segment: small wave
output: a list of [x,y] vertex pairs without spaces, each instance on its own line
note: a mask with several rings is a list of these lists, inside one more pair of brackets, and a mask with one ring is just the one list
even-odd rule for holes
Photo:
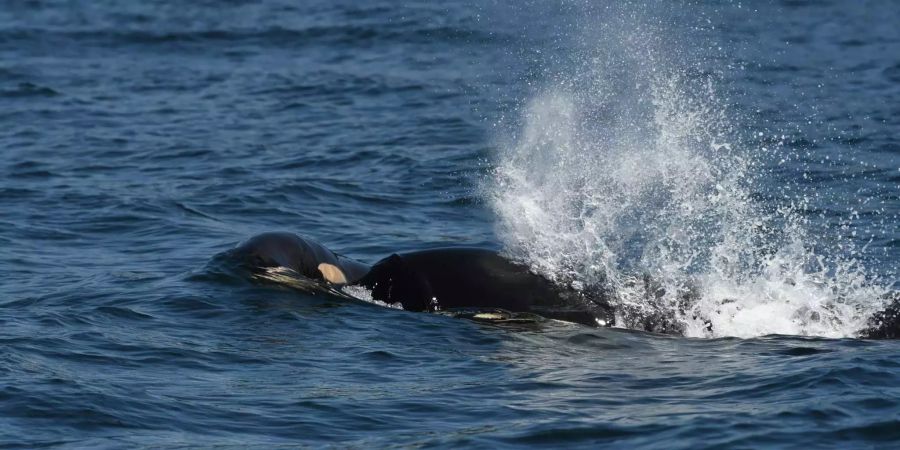
[[105,306],[96,307],[96,311],[116,318],[134,320],[152,320],[155,318],[151,315],[147,314],[125,307]]
[[39,85],[28,82],[18,83],[16,88],[0,90],[0,97],[12,98],[31,97],[55,97],[61,95],[59,92],[49,87]]
[[[401,303],[387,303],[373,298],[370,290],[362,286],[355,285],[335,286],[325,282],[308,278],[287,267],[276,266],[259,268],[248,273],[251,280],[259,282],[270,283],[304,292],[313,294],[320,293],[350,300],[356,300],[392,309],[403,309]],[[233,262],[229,261],[228,252],[215,257],[210,268],[203,274],[193,278],[198,279],[208,278],[212,273],[229,273],[240,277],[240,272],[246,272],[235,267]]]
[[891,82],[900,83],[900,61],[892,66],[884,69],[883,73],[886,78]]
[[424,43],[433,44],[437,41],[453,43],[487,43],[497,40],[497,35],[472,29],[447,25],[439,26],[399,22],[370,24],[338,24],[297,28],[274,26],[262,28],[247,28],[184,30],[123,29],[98,28],[84,29],[67,29],[29,28],[0,30],[0,40],[10,42],[40,42],[51,45],[58,43],[75,41],[92,43],[96,45],[132,45],[155,46],[209,44],[214,43],[269,45],[273,46],[298,45],[371,45],[378,42]]

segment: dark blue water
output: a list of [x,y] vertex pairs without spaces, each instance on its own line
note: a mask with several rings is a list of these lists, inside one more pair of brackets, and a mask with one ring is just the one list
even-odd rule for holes
[[[853,327],[792,322],[779,329],[780,309],[753,309],[757,296],[791,308],[828,295],[859,300],[880,287],[896,287],[900,252],[900,5],[893,2],[728,2],[623,4],[333,1],[196,2],[14,1],[0,3],[0,445],[9,446],[133,447],[287,445],[491,447],[524,445],[643,448],[894,448],[900,440],[900,343],[854,339]],[[779,272],[755,284],[728,273],[708,283],[744,292],[754,326],[732,314],[709,339],[669,337],[622,329],[595,330],[563,323],[514,328],[386,308],[242,280],[210,268],[212,256],[259,232],[281,230],[303,233],[342,253],[370,263],[392,252],[442,245],[479,245],[511,251],[529,239],[539,244],[564,240],[559,227],[530,221],[531,234],[515,235],[518,215],[505,193],[498,166],[565,179],[562,187],[591,185],[577,165],[551,169],[518,156],[531,147],[582,155],[585,146],[558,146],[558,133],[529,133],[568,114],[542,114],[547,89],[574,94],[587,127],[575,134],[602,147],[674,133],[674,142],[729,143],[730,155],[696,159],[711,166],[712,187],[697,198],[669,192],[619,197],[624,217],[668,233],[670,243],[689,238],[671,226],[701,214],[663,212],[649,219],[641,213],[671,197],[684,207],[710,205],[739,177],[740,198],[774,218],[758,244],[729,243],[739,255],[773,252],[794,236],[804,263],[822,261],[821,278]],[[679,102],[652,96],[643,80],[676,80],[681,94],[723,114],[717,119],[684,120],[703,108],[678,109],[668,118],[648,113]],[[643,262],[677,261],[635,248],[642,228],[618,248],[620,254],[644,254]],[[664,145],[652,150],[647,167],[682,161]],[[568,199],[569,192],[538,183],[546,197]],[[644,179],[639,165],[623,179]],[[677,125],[698,122],[716,133]],[[717,260],[706,254],[707,275]]]

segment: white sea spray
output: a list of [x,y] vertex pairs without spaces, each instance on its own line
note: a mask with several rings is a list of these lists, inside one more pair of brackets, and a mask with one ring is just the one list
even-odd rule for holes
[[799,196],[776,206],[756,198],[770,188],[760,168],[775,152],[743,141],[745,119],[728,111],[728,100],[716,90],[721,77],[695,62],[696,52],[686,52],[666,39],[665,28],[627,9],[611,10],[595,33],[585,31],[568,50],[578,63],[557,71],[521,108],[521,126],[515,136],[501,136],[495,168],[486,195],[498,217],[498,232],[510,257],[529,263],[534,270],[559,283],[577,288],[600,283],[611,285],[621,312],[616,325],[634,327],[651,314],[665,314],[690,337],[783,335],[854,336],[880,306],[887,288],[853,256],[854,242],[840,241],[841,251],[823,253],[801,212],[808,199]]

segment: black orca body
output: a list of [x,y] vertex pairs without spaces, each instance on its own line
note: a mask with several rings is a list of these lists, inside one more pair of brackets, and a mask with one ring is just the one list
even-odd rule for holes
[[530,271],[528,267],[512,262],[491,250],[479,248],[439,248],[392,255],[378,262],[359,282],[371,290],[373,298],[390,303],[400,302],[407,311],[436,311],[473,308],[497,308],[513,312],[533,313],[547,318],[563,320],[593,326],[611,324],[613,320],[612,309],[604,299],[590,299],[582,292],[557,286],[549,280]]
[[861,337],[871,339],[900,339],[900,293],[895,293],[892,298],[888,295],[888,306],[884,309],[874,314],[869,320],[867,328],[861,332]]
[[[405,310],[430,312],[472,309],[500,309],[515,313],[527,313],[596,327],[612,325],[615,312],[609,301],[610,295],[601,289],[582,291],[562,287],[491,250],[478,248],[439,248],[391,255],[370,266],[337,254],[317,243],[291,233],[277,232],[258,235],[242,243],[226,254],[253,272],[270,268],[287,268],[320,285],[359,284],[371,290],[373,299],[392,304],[400,302]],[[867,328],[860,332],[860,338],[877,339],[900,339],[900,295],[895,293],[889,300],[888,306],[870,319]]]
[[[290,269],[308,279],[335,284],[360,284],[371,290],[373,299],[392,304],[399,303],[408,311],[441,311],[465,309],[501,309],[514,313],[532,313],[544,317],[597,326],[612,323],[612,311],[607,303],[589,299],[581,292],[560,288],[545,278],[532,272],[525,266],[511,262],[494,251],[480,248],[442,248],[392,255],[370,266],[337,254],[314,241],[286,232],[263,233],[245,241],[229,252],[229,256],[251,271],[282,267]],[[323,264],[339,268],[345,279],[337,283],[322,271]]]

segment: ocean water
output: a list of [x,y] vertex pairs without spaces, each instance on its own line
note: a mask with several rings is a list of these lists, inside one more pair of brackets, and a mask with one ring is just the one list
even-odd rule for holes
[[[900,343],[856,338],[868,318],[900,284],[900,4],[888,1],[528,2],[240,1],[11,1],[0,2],[0,445],[7,447],[226,447],[267,446],[409,447],[828,448],[895,448],[900,440]],[[406,311],[244,279],[216,270],[214,256],[253,235],[273,229],[301,233],[366,263],[399,251],[451,245],[494,247],[560,284],[576,287],[602,282],[614,286],[621,312],[615,328],[593,329],[562,323],[509,327]],[[685,337],[641,331],[641,318],[658,313],[678,314]]]

